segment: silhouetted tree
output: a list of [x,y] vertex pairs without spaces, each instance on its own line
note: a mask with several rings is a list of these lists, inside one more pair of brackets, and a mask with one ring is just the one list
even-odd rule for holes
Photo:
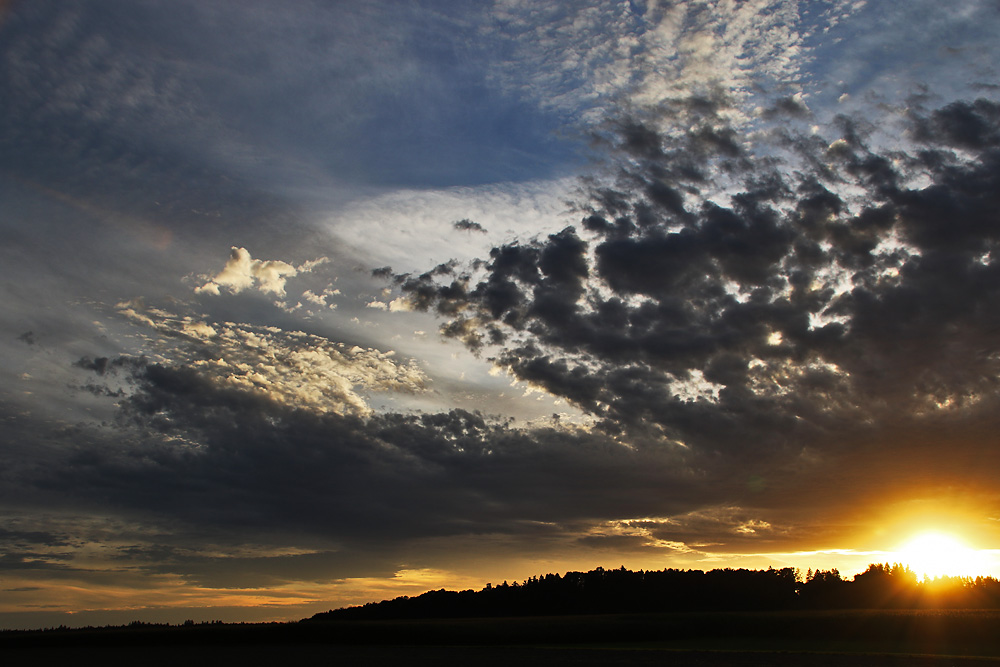
[[806,581],[799,586],[799,593],[803,606],[810,608],[832,609],[843,608],[851,606],[848,594],[850,583],[842,578],[837,568],[828,571],[818,570],[807,573]]
[[810,570],[801,582],[797,571],[791,568],[756,570],[724,568],[710,571],[666,569],[657,571],[606,570],[600,567],[590,571],[533,576],[521,582],[486,585],[482,590],[448,591],[444,589],[429,591],[417,597],[405,597],[317,614],[313,619],[338,618],[384,619],[388,618],[475,617],[690,611],[755,611],[797,609],[896,608],[942,607],[1000,608],[1000,581],[990,577],[969,578],[947,577],[920,582],[912,570],[901,564],[873,564],[850,581],[843,579],[837,570]]
[[915,573],[908,567],[898,563],[891,565],[887,564],[872,564],[863,572],[855,576],[850,587],[852,606],[863,608],[903,608],[914,607],[919,598],[918,581]]

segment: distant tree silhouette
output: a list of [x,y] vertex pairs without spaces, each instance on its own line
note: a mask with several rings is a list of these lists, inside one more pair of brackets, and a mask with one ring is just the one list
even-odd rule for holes
[[794,568],[758,570],[743,569],[631,571],[623,567],[609,570],[599,567],[591,571],[533,576],[520,583],[487,584],[482,590],[449,591],[445,589],[317,614],[311,620],[346,618],[366,619],[516,616],[690,611],[765,611],[799,609],[894,609],[931,607],[1000,608],[1000,581],[990,577],[925,579],[922,583],[908,567],[898,564],[872,564],[850,581],[843,579],[837,570],[809,570],[802,581]]
[[850,589],[854,606],[865,608],[911,608],[918,605],[919,593],[916,574],[906,566],[898,563],[891,565],[887,564],[872,564],[863,572],[855,576]]
[[802,605],[807,608],[832,609],[851,607],[849,595],[850,583],[843,579],[836,568],[827,571],[819,570],[809,572],[805,580],[799,587],[799,594]]

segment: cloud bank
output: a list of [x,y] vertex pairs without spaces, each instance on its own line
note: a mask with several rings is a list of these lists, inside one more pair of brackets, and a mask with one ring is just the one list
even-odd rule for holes
[[[996,262],[1000,104],[984,98],[928,109],[916,104],[883,120],[880,139],[893,147],[880,149],[862,118],[840,117],[835,137],[764,126],[751,144],[725,125],[726,98],[687,100],[678,114],[702,118],[682,134],[658,132],[668,108],[647,120],[633,115],[621,119],[608,140],[619,152],[617,181],[593,185],[581,222],[545,238],[496,246],[485,261],[394,277],[395,284],[414,309],[432,311],[445,319],[441,332],[490,357],[514,376],[566,399],[598,419],[600,430],[636,448],[674,447],[689,452],[705,475],[742,466],[749,472],[802,464],[897,456],[925,457],[939,464],[956,440],[965,441],[969,460],[988,456],[982,434],[996,409],[998,357],[990,341],[999,323],[991,306],[1000,295]],[[956,467],[978,478],[965,464],[940,468],[943,484]],[[904,442],[922,432],[926,442]],[[894,122],[899,134],[884,136]]]

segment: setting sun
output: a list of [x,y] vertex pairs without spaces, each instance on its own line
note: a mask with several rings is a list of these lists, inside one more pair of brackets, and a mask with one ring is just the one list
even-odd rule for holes
[[989,564],[985,554],[971,547],[955,536],[939,532],[924,532],[912,538],[896,550],[896,555],[903,564],[907,565],[919,576],[937,577],[942,576],[974,576],[986,574]]

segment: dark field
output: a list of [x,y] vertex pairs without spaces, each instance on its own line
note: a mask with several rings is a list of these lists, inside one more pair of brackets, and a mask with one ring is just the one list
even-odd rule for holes
[[64,665],[68,664],[137,665],[144,667],[217,667],[222,665],[330,665],[357,667],[392,667],[467,665],[475,667],[522,667],[542,664],[548,667],[570,667],[642,665],[672,667],[960,667],[996,666],[1000,661],[991,659],[879,654],[833,654],[778,652],[679,651],[650,649],[603,649],[526,647],[352,646],[306,645],[263,645],[259,646],[176,646],[151,648],[139,647],[109,647],[81,649],[19,649],[0,652],[0,657],[9,665]]
[[543,664],[553,667],[565,665],[665,665],[711,667],[726,665],[894,666],[1000,665],[1000,612],[968,610],[873,611],[665,614],[403,621],[349,621],[314,623],[247,625],[148,626],[33,632],[0,633],[0,659],[5,664],[64,664],[90,659],[106,665],[203,665],[240,664],[435,665],[469,664],[478,667]]

